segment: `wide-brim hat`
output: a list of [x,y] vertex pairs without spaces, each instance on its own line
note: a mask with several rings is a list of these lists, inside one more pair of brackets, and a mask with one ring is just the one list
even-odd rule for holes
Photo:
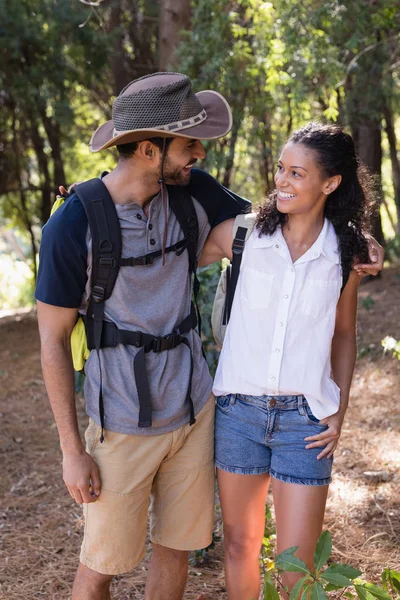
[[113,146],[140,141],[153,137],[167,137],[176,136],[184,138],[207,140],[215,139],[225,136],[232,128],[232,114],[228,103],[222,95],[215,91],[207,90],[193,93],[190,78],[182,74],[166,72],[146,76],[133,81],[124,88],[114,102],[112,112],[112,119],[101,125],[92,136],[89,147],[94,152]]

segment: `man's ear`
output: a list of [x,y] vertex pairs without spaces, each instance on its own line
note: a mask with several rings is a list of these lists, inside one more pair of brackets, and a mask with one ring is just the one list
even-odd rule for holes
[[335,191],[339,186],[342,180],[342,176],[340,175],[336,175],[328,180],[324,186],[323,190],[322,190],[325,195],[328,195]]
[[153,161],[157,156],[158,152],[158,148],[153,143],[148,140],[144,140],[139,143],[136,153],[142,158],[148,161]]

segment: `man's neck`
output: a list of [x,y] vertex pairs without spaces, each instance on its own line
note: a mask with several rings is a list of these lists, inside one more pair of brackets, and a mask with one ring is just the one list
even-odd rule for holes
[[154,173],[144,172],[136,168],[131,160],[120,162],[114,170],[103,178],[103,182],[107,188],[115,204],[136,204],[144,209],[159,192],[160,188],[157,177]]

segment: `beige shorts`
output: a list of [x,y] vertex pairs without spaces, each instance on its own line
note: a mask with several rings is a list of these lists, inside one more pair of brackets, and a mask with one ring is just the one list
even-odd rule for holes
[[96,502],[84,505],[85,529],[80,558],[81,563],[99,573],[113,575],[129,572],[135,568],[145,555],[145,545],[148,517],[150,512],[150,539],[154,543],[177,550],[196,550],[208,546],[212,539],[214,504],[214,399],[212,395],[196,417],[196,422],[193,426],[185,425],[175,431],[155,436],[145,436],[129,435],[106,431],[104,444],[100,444],[100,427],[91,419],[85,435],[87,449],[99,467],[102,484],[101,494]]

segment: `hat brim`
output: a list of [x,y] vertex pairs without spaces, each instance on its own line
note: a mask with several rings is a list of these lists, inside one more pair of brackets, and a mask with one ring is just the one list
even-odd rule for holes
[[193,139],[208,140],[217,139],[228,134],[232,126],[232,114],[229,105],[223,96],[217,92],[209,90],[205,90],[197,93],[196,95],[207,114],[206,120],[194,126],[179,130],[174,130],[173,133],[155,128],[149,129],[140,129],[125,131],[113,137],[114,129],[114,124],[112,120],[108,121],[99,127],[92,136],[89,146],[92,152],[96,152],[113,146],[140,141],[153,137],[179,137]]

